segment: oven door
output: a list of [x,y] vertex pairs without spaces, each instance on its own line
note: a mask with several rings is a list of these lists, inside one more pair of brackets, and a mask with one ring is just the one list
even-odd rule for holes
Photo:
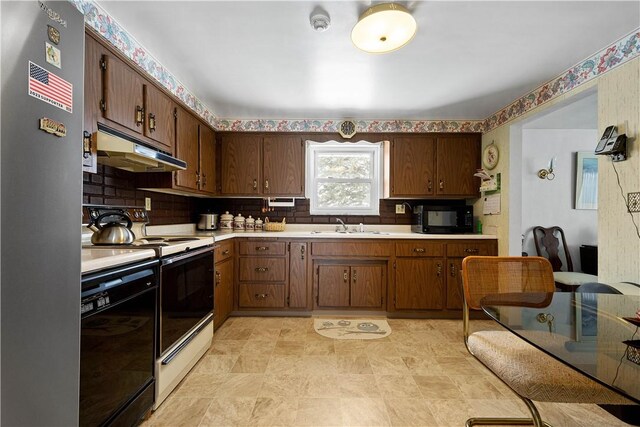
[[212,246],[207,248],[186,253],[163,259],[161,267],[160,299],[160,337],[158,357],[165,354],[173,345],[198,325],[203,318],[212,313],[213,309],[213,276],[214,272],[213,267],[214,263]]

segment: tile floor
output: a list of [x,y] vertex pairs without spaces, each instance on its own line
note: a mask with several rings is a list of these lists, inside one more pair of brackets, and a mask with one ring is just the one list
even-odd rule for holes
[[[393,332],[390,336],[375,340],[334,340],[320,336],[313,329],[313,318],[229,318],[216,333],[210,350],[155,413],[145,422],[144,426],[436,426],[462,426],[469,416],[527,416],[525,406],[498,379],[467,353],[463,343],[460,320],[388,320]],[[540,403],[538,407],[544,419],[554,426],[627,426],[595,405],[557,404]],[[475,321],[475,328],[494,327],[491,322]]]

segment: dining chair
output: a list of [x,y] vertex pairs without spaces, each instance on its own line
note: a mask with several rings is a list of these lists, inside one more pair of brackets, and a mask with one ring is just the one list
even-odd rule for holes
[[[537,226],[533,228],[533,235],[537,256],[544,256],[548,259],[552,266],[554,274],[554,279],[558,288],[564,291],[573,291],[576,287],[586,283],[599,281],[597,276],[579,272],[574,272],[573,262],[568,247],[563,229],[558,226],[547,227]],[[560,242],[562,245],[562,251],[560,251]],[[565,262],[562,261],[563,254]],[[566,271],[562,271],[564,266]]]
[[536,348],[511,332],[504,330],[479,331],[470,333],[469,312],[481,309],[481,299],[487,295],[501,294],[505,305],[509,304],[509,294],[526,292],[533,293],[527,306],[544,307],[548,305],[555,289],[553,272],[550,262],[542,257],[501,257],[469,256],[464,259],[462,265],[463,307],[463,329],[465,346],[472,355],[491,371],[523,401],[531,414],[531,418],[468,418],[466,427],[477,425],[532,425],[538,427],[551,426],[543,420],[533,401],[574,403],[613,404],[633,404],[626,399]]

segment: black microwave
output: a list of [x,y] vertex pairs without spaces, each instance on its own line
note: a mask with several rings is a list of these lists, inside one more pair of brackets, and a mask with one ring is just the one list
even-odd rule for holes
[[412,231],[418,233],[437,234],[473,233],[473,210],[472,206],[463,205],[455,206],[435,206],[419,205],[414,207],[413,214]]

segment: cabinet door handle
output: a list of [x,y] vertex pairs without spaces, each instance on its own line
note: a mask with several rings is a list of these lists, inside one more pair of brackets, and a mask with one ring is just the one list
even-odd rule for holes
[[269,250],[269,247],[263,246],[262,246],[255,247],[255,250],[258,251],[265,251]]
[[205,187],[206,185],[206,174],[202,173],[202,186]]
[[268,296],[268,294],[263,293],[261,294],[255,294],[255,298],[258,299],[266,299]]
[[154,132],[156,129],[156,121],[155,114],[151,113],[149,113],[149,130],[150,132]]
[[348,281],[348,271],[346,270],[344,270],[343,275],[344,282],[347,283]]
[[301,246],[300,253],[301,251],[301,259],[304,260],[305,258],[305,246]]
[[229,251],[231,250],[227,249],[223,251],[222,254],[223,255],[227,255],[231,252]]
[[353,283],[356,283],[357,279],[357,270],[354,269],[353,272]]
[[479,249],[475,248],[465,248],[464,251],[466,253],[478,253],[479,251]]
[[419,253],[424,253],[426,250],[423,248],[414,248],[414,252]]
[[253,189],[256,190],[257,190],[257,185],[258,187],[257,181],[255,178],[253,181]]
[[269,181],[267,178],[265,181],[265,190],[268,190],[269,188]]
[[455,277],[455,271],[456,269],[454,263],[450,263],[450,273],[451,277]]
[[427,188],[429,192],[431,192],[433,188],[432,184],[432,180],[429,179],[427,183]]
[[442,265],[441,263],[437,263],[436,266],[436,273],[438,277],[440,277],[442,273]]
[[444,181],[442,180],[440,180],[439,184],[439,188],[440,190],[444,190]]
[[200,172],[198,171],[196,171],[196,184],[199,188],[200,186],[201,181],[200,176]]
[[141,126],[143,122],[144,115],[144,111],[143,107],[137,106],[136,105],[135,114],[135,118],[136,126]]
[[218,286],[221,282],[221,273],[218,271],[216,271],[215,274],[216,278],[215,285]]
[[267,267],[256,267],[255,270],[257,272],[263,273],[264,272],[268,272],[269,270],[269,268]]

